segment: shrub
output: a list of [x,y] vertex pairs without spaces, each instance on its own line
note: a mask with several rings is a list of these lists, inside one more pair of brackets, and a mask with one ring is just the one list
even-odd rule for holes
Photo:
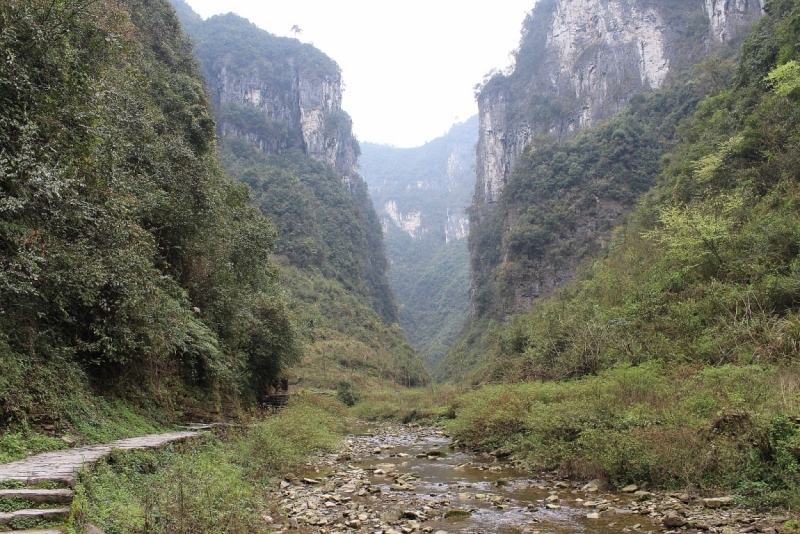
[[355,384],[348,380],[343,380],[339,382],[337,389],[337,399],[348,407],[352,407],[360,400],[362,396],[360,391]]

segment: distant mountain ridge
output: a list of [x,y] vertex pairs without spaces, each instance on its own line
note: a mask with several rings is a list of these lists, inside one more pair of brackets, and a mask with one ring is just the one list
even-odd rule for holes
[[478,120],[476,116],[454,126],[443,136],[416,148],[399,148],[362,142],[361,171],[369,187],[384,233],[390,265],[389,278],[400,307],[400,322],[412,343],[432,364],[440,359],[454,339],[461,322],[466,318],[468,297],[467,258],[466,239],[470,230],[466,208],[470,204],[475,182],[474,162]]

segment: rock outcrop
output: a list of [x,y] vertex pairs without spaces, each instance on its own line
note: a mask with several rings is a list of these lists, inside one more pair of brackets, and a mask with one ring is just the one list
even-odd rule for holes
[[[528,312],[534,301],[567,282],[575,274],[580,255],[539,262],[535,268],[508,265],[507,251],[499,245],[514,228],[526,206],[505,205],[501,215],[493,214],[503,199],[503,191],[523,151],[545,135],[562,142],[615,116],[639,93],[661,88],[671,77],[683,72],[715,50],[743,35],[747,28],[761,17],[763,10],[760,0],[672,0],[668,5],[647,0],[540,0],[525,22],[520,47],[516,52],[513,71],[492,75],[476,93],[479,111],[479,137],[477,145],[476,182],[470,224],[482,237],[470,237],[472,317],[480,315],[475,296],[484,291],[491,272],[501,264],[507,287],[495,288],[494,295],[506,295],[507,301],[493,308],[500,314]],[[569,240],[584,231],[596,245],[608,236],[611,226],[627,212],[611,199],[597,199],[596,210],[577,215],[570,234],[558,237]]]
[[663,7],[640,0],[555,0],[540,3],[526,21],[514,71],[507,75],[497,74],[477,93],[480,121],[477,154],[476,204],[492,204],[497,201],[519,154],[536,134],[549,134],[563,140],[612,116],[625,106],[632,96],[646,90],[660,88],[674,67],[693,63],[717,43],[726,42],[738,36],[763,14],[759,0],[688,0],[678,3],[689,19],[706,18],[707,25],[698,36],[697,26],[676,28],[672,11],[676,6]]
[[222,135],[245,137],[267,153],[279,153],[288,148],[301,147],[308,156],[331,165],[347,180],[358,172],[358,145],[351,132],[352,124],[351,119],[342,109],[342,79],[337,67],[332,73],[321,76],[308,73],[294,62],[289,63],[288,81],[261,74],[256,67],[241,72],[237,72],[223,65],[214,72],[208,72],[212,102],[224,111],[237,107],[254,108],[263,114],[267,127],[259,130],[243,129],[236,120],[237,114],[224,112],[218,125]]

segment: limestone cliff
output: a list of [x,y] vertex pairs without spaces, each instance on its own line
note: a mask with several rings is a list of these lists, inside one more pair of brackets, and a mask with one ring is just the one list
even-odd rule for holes
[[520,153],[535,134],[549,134],[563,140],[614,115],[638,92],[660,88],[674,68],[684,68],[698,60],[718,43],[728,41],[738,36],[763,13],[759,0],[676,0],[665,4],[641,0],[541,0],[526,20],[514,70],[508,75],[496,74],[477,93],[480,120],[477,159],[476,205],[496,202]]
[[397,322],[397,310],[386,273],[388,266],[380,223],[373,207],[366,184],[358,174],[359,145],[352,132],[352,120],[342,109],[342,76],[338,65],[320,50],[299,40],[275,36],[234,14],[218,15],[205,20],[200,19],[183,0],[172,0],[187,31],[194,41],[215,113],[222,160],[227,173],[250,186],[252,202],[274,221],[280,233],[275,251],[295,267],[312,270],[338,282],[372,308],[389,324]]
[[[352,121],[342,109],[342,75],[334,64],[321,74],[305,67],[302,61],[289,57],[286,70],[277,79],[271,71],[264,72],[258,63],[244,69],[237,69],[225,63],[205,67],[213,104],[223,111],[219,124],[220,134],[245,137],[255,143],[265,152],[278,154],[287,148],[300,147],[308,156],[332,165],[347,181],[357,173],[358,146],[351,132]],[[268,127],[254,131],[243,129],[237,114],[229,112],[237,107],[254,108],[262,114]]]
[[[471,226],[480,232],[470,240],[472,311],[480,315],[474,296],[483,291],[492,270],[509,259],[504,249],[490,250],[486,243],[498,243],[515,230],[520,214],[527,211],[526,205],[505,206],[503,215],[490,216],[503,197],[503,191],[523,151],[543,135],[560,143],[587,129],[608,120],[625,107],[636,94],[660,88],[712,52],[741,36],[747,28],[763,14],[759,0],[671,0],[665,3],[648,0],[540,0],[524,24],[520,47],[515,53],[515,66],[508,72],[495,74],[482,85],[476,95],[479,111],[479,133]],[[563,284],[573,275],[581,256],[553,258],[535,267],[522,269],[518,266],[503,268],[509,287],[495,289],[495,294],[516,294],[504,307],[503,313],[527,311],[536,298]],[[596,215],[580,214],[566,240],[584,231],[587,242],[600,243],[627,209],[612,198],[597,198]],[[594,244],[581,250],[595,250]]]

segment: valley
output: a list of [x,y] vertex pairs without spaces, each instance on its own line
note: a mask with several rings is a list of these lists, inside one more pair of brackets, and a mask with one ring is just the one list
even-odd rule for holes
[[[359,56],[390,64],[393,58],[371,56],[383,43],[361,43],[359,54],[335,59],[312,43],[320,28],[296,23],[284,38],[235,13],[197,14],[206,8],[193,0],[8,0],[0,4],[0,465],[0,531],[30,534],[230,534],[286,532],[400,534],[556,533],[793,534],[800,532],[800,28],[800,0],[539,0],[527,6],[510,66],[490,71],[473,89],[476,114],[419,146],[399,147],[358,138],[345,79]],[[477,60],[443,44],[450,55],[437,67],[441,74]],[[397,78],[435,91],[436,75],[401,75]],[[415,38],[449,38],[445,24],[440,31]],[[412,116],[386,131],[416,125]],[[264,7],[278,20],[283,6]]]

